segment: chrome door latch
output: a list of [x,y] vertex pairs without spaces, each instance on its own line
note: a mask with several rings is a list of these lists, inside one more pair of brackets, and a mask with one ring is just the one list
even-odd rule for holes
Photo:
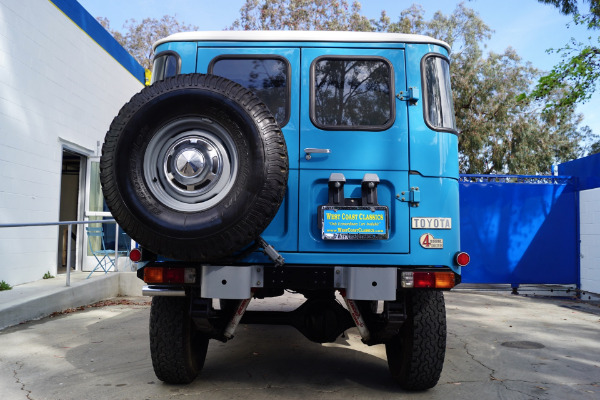
[[311,154],[327,154],[331,153],[331,150],[329,149],[309,148],[305,148],[304,151],[306,154],[305,158],[307,159],[305,160],[309,160],[312,158]]

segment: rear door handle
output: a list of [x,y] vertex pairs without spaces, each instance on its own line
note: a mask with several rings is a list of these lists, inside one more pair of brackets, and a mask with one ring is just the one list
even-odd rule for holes
[[312,158],[311,154],[316,153],[323,154],[327,154],[331,153],[331,150],[329,149],[309,148],[305,148],[304,151],[306,154],[305,158],[307,159],[305,160],[309,160]]

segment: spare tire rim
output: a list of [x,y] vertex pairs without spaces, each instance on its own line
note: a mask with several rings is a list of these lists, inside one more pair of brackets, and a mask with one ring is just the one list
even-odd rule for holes
[[237,150],[229,132],[221,125],[212,119],[200,117],[187,117],[170,122],[158,130],[148,144],[144,156],[143,168],[146,182],[152,194],[164,205],[177,211],[196,212],[208,209],[219,203],[230,191],[234,185],[238,170]]

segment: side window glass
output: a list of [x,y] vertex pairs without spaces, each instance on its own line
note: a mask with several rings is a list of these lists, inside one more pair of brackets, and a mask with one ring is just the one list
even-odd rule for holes
[[209,73],[227,78],[251,90],[264,102],[275,117],[280,126],[284,126],[289,119],[289,105],[290,101],[289,84],[290,66],[284,58],[264,57],[251,57],[227,56],[217,58],[211,62],[208,69]]
[[153,68],[151,82],[153,83],[174,76],[178,75],[180,72],[180,62],[179,58],[176,53],[170,52],[164,52],[157,55],[154,60],[153,64]]
[[434,130],[457,131],[455,120],[450,79],[449,61],[445,56],[434,54],[429,54],[424,57],[422,64],[422,70],[424,93],[424,111],[426,123]]
[[393,124],[395,111],[393,80],[393,70],[391,65],[387,60],[378,58],[322,57],[314,61],[312,68],[312,92],[311,117],[315,126],[323,129],[366,130],[385,130]]

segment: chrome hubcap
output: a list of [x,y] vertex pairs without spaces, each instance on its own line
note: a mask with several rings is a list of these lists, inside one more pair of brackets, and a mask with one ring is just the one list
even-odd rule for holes
[[205,160],[203,155],[197,150],[193,149],[185,150],[178,155],[176,159],[176,169],[179,174],[184,177],[195,177],[204,169],[205,165]]
[[196,196],[210,190],[217,182],[223,170],[224,164],[223,153],[219,151],[219,146],[209,139],[206,132],[203,137],[200,132],[186,132],[190,136],[185,136],[174,142],[164,154],[162,159],[165,181],[175,190],[186,196]]
[[172,122],[158,131],[149,143],[144,156],[144,175],[150,190],[161,203],[173,209],[189,212],[201,211],[217,204],[232,188],[237,174],[238,164],[236,148],[228,132],[219,124],[208,119],[193,117]]

